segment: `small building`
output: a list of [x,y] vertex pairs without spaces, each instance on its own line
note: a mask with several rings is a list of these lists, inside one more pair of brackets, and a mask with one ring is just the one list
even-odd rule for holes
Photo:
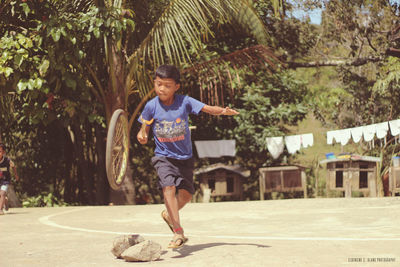
[[346,155],[345,157],[339,158],[331,158],[320,161],[319,164],[327,164],[327,171],[326,184],[327,192],[332,191],[344,192],[344,197],[351,197],[353,192],[361,192],[364,196],[375,197],[377,196],[377,168],[376,163],[380,162],[380,158],[367,156],[353,155]]
[[264,200],[264,193],[281,192],[303,192],[306,199],[307,197],[307,189],[306,180],[305,167],[296,165],[290,166],[280,166],[260,168],[259,170],[260,176],[259,174],[260,200]]
[[217,197],[230,197],[241,200],[243,199],[243,178],[246,178],[250,176],[250,171],[244,169],[239,165],[228,165],[219,163],[207,166],[195,170],[194,174],[200,183],[200,187],[203,193],[203,202],[208,202],[210,197],[214,198]]
[[400,193],[400,166],[391,166],[389,169],[389,191],[393,197],[394,195],[395,197],[396,193]]

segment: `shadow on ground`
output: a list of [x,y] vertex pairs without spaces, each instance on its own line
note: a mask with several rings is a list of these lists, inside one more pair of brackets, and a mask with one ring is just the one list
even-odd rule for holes
[[270,248],[270,246],[256,244],[248,243],[224,243],[221,242],[217,243],[210,243],[194,245],[193,246],[187,245],[181,248],[175,249],[174,250],[180,253],[180,255],[172,257],[173,258],[181,258],[193,255],[192,253],[205,249],[218,246],[254,246],[260,248]]

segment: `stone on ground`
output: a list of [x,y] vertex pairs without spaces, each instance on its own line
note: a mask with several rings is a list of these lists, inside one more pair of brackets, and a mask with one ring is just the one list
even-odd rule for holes
[[133,261],[137,262],[138,261],[154,261],[159,259],[161,255],[161,245],[157,243],[150,240],[146,240],[136,245],[130,247],[124,251],[121,255],[121,257],[127,261],[131,262]]
[[138,235],[124,235],[118,237],[114,239],[113,246],[111,250],[114,256],[118,257],[116,258],[121,258],[121,254],[127,249],[130,247],[145,241],[145,240],[142,236]]

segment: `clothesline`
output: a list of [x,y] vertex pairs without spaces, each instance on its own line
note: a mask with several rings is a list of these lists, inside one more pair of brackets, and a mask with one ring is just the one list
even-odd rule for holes
[[400,119],[396,119],[398,120],[393,120],[385,122],[368,125],[350,128],[338,130],[330,131],[327,132],[327,144],[333,144],[334,140],[342,145],[346,145],[351,138],[355,143],[359,143],[362,137],[364,141],[369,142],[373,140],[375,136],[379,139],[383,139],[386,143],[386,137],[390,127],[391,136],[398,136],[400,133]]
[[[327,144],[332,145],[334,142],[339,143],[343,146],[347,144],[352,139],[356,143],[360,142],[362,138],[367,142],[371,142],[373,148],[374,144],[373,142],[375,135],[379,139],[383,139],[386,143],[386,137],[389,130],[392,136],[399,136],[400,141],[400,119],[385,122],[362,126],[344,129],[328,131],[327,134]],[[301,147],[305,148],[313,145],[313,133],[309,133],[305,134],[287,136],[267,137],[266,139],[268,152],[269,151],[274,159],[278,158],[283,152],[285,146],[286,144],[287,149],[290,154],[294,154],[301,149]]]
[[301,149],[301,147],[305,148],[313,145],[313,133],[306,133],[308,134],[293,135],[289,136],[269,137],[266,138],[267,146],[268,151],[269,151],[274,159],[278,158],[283,152],[285,144],[286,144],[287,149],[290,154],[294,154]]

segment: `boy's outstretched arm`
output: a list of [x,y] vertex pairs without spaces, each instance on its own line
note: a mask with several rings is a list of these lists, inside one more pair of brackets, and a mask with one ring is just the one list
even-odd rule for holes
[[236,115],[240,113],[237,111],[228,107],[222,108],[224,107],[214,106],[205,105],[202,109],[201,111],[202,111],[209,114],[214,115]]
[[137,140],[138,140],[140,144],[146,144],[148,140],[148,135],[150,130],[150,126],[149,126],[145,123],[143,123],[140,130],[139,131],[137,135]]

